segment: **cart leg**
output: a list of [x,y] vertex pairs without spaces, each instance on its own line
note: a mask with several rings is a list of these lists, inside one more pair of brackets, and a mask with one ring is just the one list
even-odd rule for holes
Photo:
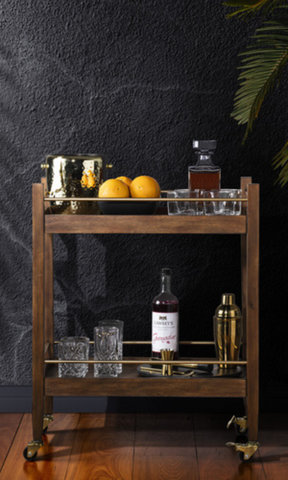
[[[242,276],[242,299],[243,321],[244,338],[243,347],[243,358],[247,358],[247,394],[245,400],[245,407],[247,418],[247,424],[242,427],[248,426],[249,440],[246,444],[229,442],[226,446],[232,446],[239,454],[241,460],[245,462],[251,459],[259,447],[258,438],[259,393],[259,283],[259,185],[249,183],[247,186],[248,195],[247,218],[247,234],[241,238]],[[233,416],[228,425],[235,422],[240,424],[245,417],[238,421]],[[241,185],[242,189],[247,183],[247,179],[242,179]]]
[[[54,313],[53,290],[53,234],[45,234],[45,358],[50,359],[54,358]],[[53,409],[53,396],[45,396],[44,403],[44,409],[47,419],[44,416],[43,425],[43,431],[45,433],[51,420]]]
[[247,254],[246,273],[247,277],[246,306],[246,324],[247,346],[247,397],[246,399],[249,435],[249,441],[256,442],[258,438],[259,391],[259,295],[259,184],[248,184],[248,191],[247,226],[247,243],[246,248]]
[[33,427],[33,438],[34,440],[42,442],[43,427],[44,407],[44,397],[40,398],[40,396],[38,397],[36,392],[36,400],[37,404],[35,407],[35,403],[33,399],[33,411],[32,415]]
[[[44,399],[44,415],[48,415],[52,416],[53,410],[53,397],[51,396],[45,396]],[[43,425],[43,431],[45,428],[43,423]]]
[[33,365],[32,371],[33,383],[33,411],[32,415],[33,425],[33,440],[24,451],[24,457],[28,460],[34,460],[37,455],[38,449],[43,445],[42,438],[44,407],[44,285],[45,281],[44,274],[44,209],[43,197],[44,193],[43,185],[39,184],[34,184],[32,194],[33,207],[32,220],[33,242],[33,337],[32,341]]
[[[246,328],[247,314],[246,316],[247,308],[247,269],[246,271],[247,265],[247,250],[246,235],[242,233],[241,238],[241,282],[242,304],[243,330],[242,353],[242,359],[245,360],[247,359],[246,348]],[[252,183],[252,177],[242,177],[241,182],[242,195],[244,198],[245,192],[247,195],[248,184]],[[243,214],[247,215],[247,205],[244,203],[242,206]]]

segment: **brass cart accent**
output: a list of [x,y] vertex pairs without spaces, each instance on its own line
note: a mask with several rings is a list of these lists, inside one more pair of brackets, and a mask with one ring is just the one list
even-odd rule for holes
[[230,442],[226,443],[226,446],[230,447],[234,447],[235,451],[239,453],[240,459],[245,462],[245,461],[249,461],[258,449],[259,448],[259,444],[258,442],[248,441],[246,444]]
[[37,440],[32,440],[25,449],[23,453],[25,459],[29,461],[33,461],[36,459],[39,448],[40,448],[44,445],[43,441]]
[[236,417],[234,414],[227,424],[226,428],[228,429],[232,424],[234,425],[236,433],[239,435],[242,435],[246,433],[248,429],[248,423],[247,416],[241,417]]
[[49,425],[54,419],[54,418],[52,414],[45,414],[43,420],[43,433],[46,433],[47,430]]

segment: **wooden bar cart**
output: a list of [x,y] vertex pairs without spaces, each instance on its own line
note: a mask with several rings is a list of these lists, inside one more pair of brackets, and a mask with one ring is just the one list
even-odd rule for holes
[[[243,433],[248,429],[249,441],[245,444],[231,444],[242,456],[244,461],[249,460],[258,448],[259,358],[258,326],[259,276],[259,184],[253,184],[251,178],[245,176],[241,180],[242,198],[242,214],[238,216],[170,216],[156,213],[149,216],[79,215],[59,215],[51,213],[49,198],[45,197],[45,181],[33,185],[33,416],[33,439],[24,450],[24,458],[30,461],[35,460],[39,448],[43,445],[42,436],[53,419],[53,396],[118,396],[197,397],[243,397],[245,404],[246,416],[242,418],[233,417],[229,423],[234,423],[236,431]],[[242,359],[237,362],[220,362],[240,366],[244,369],[240,377],[234,378],[172,378],[141,377],[137,375],[136,365],[149,362],[147,358],[123,358],[123,373],[116,378],[94,378],[93,373],[94,360],[89,360],[89,372],[85,378],[58,378],[58,360],[54,358],[54,342],[53,285],[53,234],[95,234],[144,234],[238,234],[241,238],[242,303],[243,323]],[[216,359],[190,359],[185,362],[194,363],[219,364]],[[200,344],[213,342],[186,341],[179,343]],[[148,343],[150,342],[125,342],[126,343]],[[159,365],[168,363],[159,361]],[[177,365],[177,360],[170,363]]]

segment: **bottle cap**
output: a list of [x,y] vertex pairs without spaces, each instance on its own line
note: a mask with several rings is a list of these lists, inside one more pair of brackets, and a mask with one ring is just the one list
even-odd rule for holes
[[161,271],[161,275],[167,275],[171,276],[171,269],[169,268],[162,268]]
[[217,145],[217,141],[215,140],[193,140],[193,148],[196,150],[203,152],[212,152],[216,149]]
[[222,295],[222,304],[225,305],[231,305],[235,303],[235,294],[227,293],[223,294]]

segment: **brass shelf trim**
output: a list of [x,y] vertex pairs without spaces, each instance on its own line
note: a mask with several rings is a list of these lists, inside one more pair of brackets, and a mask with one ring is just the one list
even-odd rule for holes
[[201,198],[151,198],[153,197],[145,198],[113,198],[109,197],[105,198],[85,197],[48,197],[44,196],[44,201],[65,201],[69,202],[73,201],[82,202],[80,201],[87,202],[116,202],[114,201],[121,202],[180,202],[247,202],[247,198]]
[[[242,360],[236,361],[226,361],[208,360],[204,359],[198,360],[190,359],[188,360],[167,360],[163,361],[161,360],[157,361],[153,361],[153,365],[166,365],[166,364],[178,366],[179,365],[183,366],[185,364],[189,365],[192,363],[196,365],[202,364],[213,365],[218,365],[222,364],[229,365],[247,365],[247,361]],[[146,362],[147,364],[147,359],[143,358],[142,360],[95,360],[67,360],[49,359],[44,361],[45,364],[59,364],[63,363],[72,364],[118,364],[130,364],[140,365]]]
[[[213,341],[179,341],[179,344],[182,345],[215,345],[215,342]],[[151,345],[152,342],[150,341],[123,341],[123,345]],[[62,343],[58,340],[54,341],[54,344],[57,344]],[[89,344],[94,345],[94,341],[89,341]]]

